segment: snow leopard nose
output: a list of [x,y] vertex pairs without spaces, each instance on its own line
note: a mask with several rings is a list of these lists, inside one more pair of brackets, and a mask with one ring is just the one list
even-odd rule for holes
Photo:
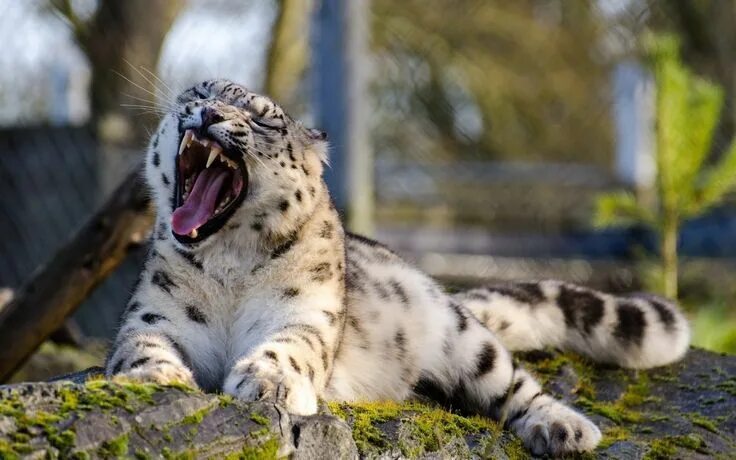
[[201,110],[201,121],[200,130],[205,133],[210,126],[219,123],[225,120],[224,116],[215,108],[211,107],[203,107]]

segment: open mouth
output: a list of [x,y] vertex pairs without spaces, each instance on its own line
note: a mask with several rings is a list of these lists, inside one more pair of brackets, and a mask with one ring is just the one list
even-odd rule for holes
[[171,223],[174,235],[181,243],[194,243],[202,240],[219,230],[242,202],[247,188],[247,170],[243,161],[239,156],[226,151],[214,140],[199,136],[192,130],[186,130],[181,141],[177,158],[174,210]]

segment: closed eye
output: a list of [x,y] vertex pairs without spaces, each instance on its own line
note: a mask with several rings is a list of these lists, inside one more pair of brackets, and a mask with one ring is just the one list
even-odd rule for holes
[[283,128],[284,124],[283,120],[275,119],[270,119],[268,120],[260,118],[254,118],[250,120],[254,124],[260,127],[273,130],[279,130]]

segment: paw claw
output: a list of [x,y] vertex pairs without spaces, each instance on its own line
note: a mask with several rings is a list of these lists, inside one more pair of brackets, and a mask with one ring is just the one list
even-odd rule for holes
[[223,390],[244,401],[256,401],[269,400],[285,406],[288,412],[301,415],[311,415],[317,412],[317,399],[315,389],[309,380],[305,377],[289,370],[278,368],[269,362],[263,363],[255,362],[236,366],[226,380]]

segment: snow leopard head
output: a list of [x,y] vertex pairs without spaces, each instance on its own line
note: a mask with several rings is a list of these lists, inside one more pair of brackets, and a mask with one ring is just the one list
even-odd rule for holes
[[274,234],[287,234],[303,220],[314,206],[322,184],[321,177],[327,147],[325,133],[303,127],[270,98],[252,92],[230,81],[218,79],[203,82],[179,94],[173,110],[163,118],[149,145],[146,168],[147,180],[154,193],[157,208],[158,238],[173,238],[179,245],[196,247],[247,225],[251,230]]

